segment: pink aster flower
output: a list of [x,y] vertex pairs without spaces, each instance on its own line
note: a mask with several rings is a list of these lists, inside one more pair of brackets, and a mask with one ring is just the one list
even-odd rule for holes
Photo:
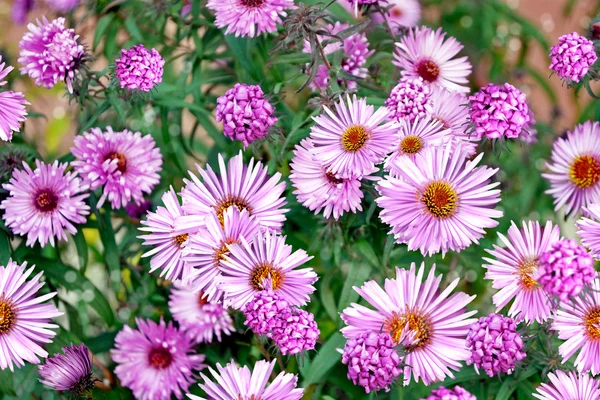
[[102,195],[97,203],[100,208],[108,198],[113,209],[124,207],[132,200],[138,203],[142,202],[144,193],[149,194],[160,179],[159,173],[163,162],[160,151],[151,135],[142,136],[140,132],[134,133],[128,130],[115,132],[109,125],[104,132],[99,128],[94,128],[80,136],[76,136],[74,140],[74,147],[70,150],[77,159],[71,163],[86,183],[90,185],[92,191],[104,186]]
[[433,85],[444,87],[452,91],[469,92],[467,76],[471,73],[472,68],[466,57],[454,58],[464,47],[454,37],[450,37],[445,40],[446,33],[442,33],[441,27],[436,31],[424,26],[411,29],[409,33],[401,38],[400,42],[396,43],[396,50],[394,64],[401,68],[403,76],[415,77],[420,76],[425,81]]
[[390,112],[390,118],[399,121],[406,119],[411,123],[417,118],[423,118],[428,112],[428,105],[431,92],[430,86],[426,84],[424,80],[420,77],[410,77],[404,76],[399,80],[398,84],[394,87],[385,103]]
[[432,390],[430,395],[425,399],[420,400],[477,400],[476,397],[460,386],[457,385],[451,390],[444,387],[440,387],[437,389]]
[[304,250],[297,250],[292,254],[292,247],[285,244],[285,237],[269,233],[259,233],[250,245],[245,238],[241,239],[242,244],[233,244],[228,246],[230,253],[222,257],[221,268],[220,289],[225,293],[225,304],[239,310],[252,299],[256,292],[271,289],[281,295],[290,305],[297,306],[306,304],[309,300],[309,296],[316,289],[312,286],[318,279],[317,275],[312,268],[297,268],[311,259]]
[[66,29],[65,24],[65,18],[59,18],[49,22],[44,16],[41,21],[37,20],[37,25],[32,23],[28,25],[29,32],[25,34],[19,44],[21,48],[19,62],[24,66],[20,70],[22,74],[28,74],[30,78],[35,79],[36,85],[52,89],[60,80],[65,82],[69,92],[73,93],[73,82],[76,73],[83,61],[85,54],[84,46],[79,43],[79,35],[76,35],[74,29]]
[[565,206],[565,213],[575,217],[582,207],[587,207],[594,203],[600,203],[600,123],[587,121],[584,123],[576,126],[572,132],[567,132],[567,139],[559,138],[555,140],[552,153],[552,163],[545,163],[550,172],[541,175],[550,182],[551,188],[545,192],[554,196],[555,211]]
[[353,288],[376,310],[354,303],[342,312],[341,317],[347,326],[340,330],[348,340],[369,331],[389,333],[395,344],[401,344],[406,354],[402,359],[404,366],[404,386],[410,384],[412,376],[417,382],[421,379],[426,386],[433,382],[444,380],[447,376],[455,378],[451,370],[458,371],[461,366],[460,362],[469,359],[469,352],[465,346],[465,340],[470,325],[477,320],[469,318],[477,311],[466,312],[465,308],[475,297],[460,292],[450,295],[454,288],[458,285],[459,279],[454,280],[445,290],[441,291],[440,284],[442,276],[435,276],[435,264],[423,283],[425,268],[423,262],[418,270],[413,262],[409,270],[396,268],[396,279],[386,279],[383,290],[375,281],[369,281],[359,288]]
[[195,380],[194,371],[198,371],[205,367],[203,363],[205,356],[194,352],[192,340],[184,333],[175,328],[170,321],[168,325],[161,319],[159,324],[152,321],[136,318],[137,329],[126,326],[118,333],[115,339],[115,348],[111,350],[111,355],[114,362],[118,364],[114,371],[123,386],[132,390],[136,399],[143,400],[170,400],[172,395],[181,400],[189,387]]
[[443,256],[448,251],[461,251],[485,235],[485,229],[497,226],[498,222],[494,220],[502,217],[503,213],[493,207],[499,202],[500,189],[495,189],[500,183],[490,183],[490,178],[499,170],[481,166],[477,167],[483,154],[470,161],[465,158],[466,154],[460,145],[449,143],[441,147],[432,147],[430,151],[416,155],[414,161],[407,157],[399,157],[395,163],[399,178],[389,176],[377,183],[380,197],[375,200],[382,209],[380,217],[383,222],[391,226],[391,232],[398,243],[406,243],[409,250],[420,250],[423,255],[427,254],[431,255],[441,251]]
[[310,138],[305,138],[294,150],[294,157],[290,164],[291,173],[290,179],[295,189],[293,193],[297,196],[297,200],[316,214],[322,211],[325,218],[333,217],[336,221],[346,212],[356,213],[362,210],[361,200],[364,196],[361,190],[361,176],[356,176],[341,178],[328,171],[317,158],[313,152],[314,146]]
[[559,37],[558,43],[551,48],[550,55],[551,62],[548,68],[557,73],[558,76],[565,80],[575,82],[579,82],[588,72],[597,59],[594,42],[575,32]]
[[381,163],[385,157],[394,147],[394,137],[397,127],[395,122],[385,122],[389,112],[386,107],[381,107],[375,112],[373,106],[367,105],[366,99],[358,99],[354,95],[352,99],[348,96],[346,100],[342,99],[335,105],[335,112],[324,106],[325,113],[313,118],[316,124],[311,128],[311,138],[314,145],[313,152],[317,158],[330,173],[343,178],[366,175],[372,172],[375,164]]
[[53,304],[47,301],[55,296],[55,292],[36,297],[37,293],[45,284],[39,281],[43,273],[41,272],[28,281],[25,280],[33,273],[34,266],[26,270],[27,263],[25,262],[20,266],[9,259],[7,266],[0,266],[0,369],[9,369],[14,372],[14,364],[18,368],[25,365],[24,360],[36,365],[40,362],[39,357],[45,358],[49,355],[42,346],[51,342],[56,334],[53,330],[59,327],[50,323],[52,319],[62,315]]
[[600,380],[595,379],[588,374],[577,374],[573,372],[566,373],[558,369],[556,372],[548,374],[549,383],[542,383],[532,395],[538,399],[543,400],[553,400],[574,399],[591,400],[600,398]]
[[190,339],[195,343],[211,343],[215,337],[220,343],[222,334],[229,335],[235,331],[232,319],[228,312],[221,304],[209,301],[203,293],[195,291],[193,287],[175,284],[171,291],[169,299],[169,309],[174,318],[178,323],[182,332],[185,332]]
[[[268,385],[268,380],[274,368],[276,360],[270,362],[264,361],[256,361],[253,372],[247,367],[238,368],[233,360],[224,367],[217,363],[217,372],[209,367],[211,374],[217,382],[212,382],[208,377],[201,373],[203,383],[199,385],[204,391],[210,400],[252,399],[273,400],[300,400],[303,395],[303,388],[296,388],[298,379],[296,375],[282,371]],[[197,396],[188,395],[192,400],[208,400]]]
[[262,228],[279,232],[285,220],[285,213],[289,210],[281,208],[287,203],[282,195],[285,189],[285,182],[280,182],[281,174],[277,173],[269,177],[267,168],[252,159],[248,165],[244,164],[241,151],[237,156],[231,158],[226,166],[222,156],[218,156],[220,175],[217,175],[208,164],[205,171],[197,165],[202,181],[190,172],[191,180],[183,179],[186,185],[182,191],[181,195],[183,199],[183,210],[192,215],[203,216],[215,212],[222,224],[224,212],[231,206],[235,206],[240,210],[247,210],[248,214],[257,219]]
[[216,118],[217,122],[222,122],[224,130],[223,134],[231,139],[241,141],[246,148],[250,143],[263,138],[269,134],[269,130],[278,120],[274,115],[274,108],[264,96],[262,89],[257,85],[250,85],[237,83],[222,96],[217,99],[216,112]]
[[[25,99],[24,95],[20,92],[14,92],[9,90],[9,91],[0,92],[0,139],[6,141],[11,141],[12,139],[13,131],[19,132],[20,128],[20,123],[25,121],[27,113],[24,106],[29,104]],[[7,82],[2,80],[14,69],[10,66],[5,68],[5,64],[2,60],[2,56],[0,56],[0,87],[4,86]]]
[[320,333],[313,314],[308,311],[293,307],[284,312],[279,318],[278,324],[272,333],[272,338],[282,355],[294,355],[314,349]]
[[265,32],[270,33],[277,31],[277,25],[282,23],[282,18],[287,16],[285,10],[295,8],[293,0],[208,0],[206,7],[215,12],[215,25],[219,28],[227,28],[224,34],[232,34],[243,37],[247,36],[252,37],[258,36]]
[[24,170],[15,169],[9,182],[2,186],[10,193],[8,197],[0,203],[0,209],[4,210],[3,218],[7,226],[16,234],[23,236],[27,235],[27,246],[33,246],[37,240],[43,248],[47,243],[54,247],[56,237],[59,241],[68,239],[66,232],[73,234],[77,232],[75,225],[85,223],[90,208],[83,201],[90,195],[82,192],[87,191],[87,185],[83,185],[76,173],[66,172],[68,163],[59,164],[57,160],[52,164],[46,164],[36,159],[36,169],[32,170],[24,161]]
[[147,50],[142,43],[134,46],[129,49],[121,49],[121,57],[116,59],[115,64],[115,75],[119,82],[121,88],[126,88],[130,90],[134,90],[138,89],[145,92],[149,92],[153,88],[162,82],[163,68],[165,61],[154,48]]
[[76,346],[72,342],[70,346],[62,348],[64,355],[59,353],[47,359],[46,364],[39,366],[40,382],[48,387],[58,391],[63,391],[76,398],[91,390],[94,386],[91,356],[88,348],[83,344]]
[[578,220],[576,223],[577,228],[579,229],[577,233],[580,238],[583,245],[589,249],[594,258],[600,259],[600,204],[592,204],[588,207],[583,209],[585,216]]
[[508,312],[509,317],[523,319],[528,323],[535,321],[542,323],[549,317],[551,310],[551,305],[547,295],[537,281],[539,277],[538,262],[541,255],[560,239],[560,232],[558,226],[553,226],[549,220],[543,229],[538,222],[523,222],[523,227],[521,231],[513,221],[508,231],[508,237],[499,233],[498,235],[505,247],[493,246],[494,250],[485,250],[495,259],[483,257],[487,263],[482,266],[488,270],[484,278],[493,280],[492,287],[500,290],[492,297],[498,312],[512,300],[514,300]]
[[[421,6],[419,0],[390,0],[386,3],[383,3],[384,7],[389,8],[386,18],[396,33],[399,33],[404,28],[411,28],[416,27],[421,17]],[[380,24],[384,22],[383,16],[379,13],[374,13],[369,16],[375,24]]]

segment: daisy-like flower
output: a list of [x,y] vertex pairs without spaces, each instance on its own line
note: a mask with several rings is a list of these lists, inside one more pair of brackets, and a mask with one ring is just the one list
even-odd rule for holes
[[271,289],[279,294],[292,306],[300,306],[306,304],[309,300],[309,296],[315,289],[312,285],[319,279],[312,268],[296,269],[311,259],[304,250],[297,250],[292,254],[292,247],[285,244],[285,237],[269,233],[259,233],[250,245],[243,237],[240,244],[229,245],[230,255],[224,255],[220,265],[222,274],[220,288],[225,293],[225,304],[239,310],[254,297],[255,292]]
[[[29,104],[25,99],[24,95],[20,92],[15,92],[10,90],[8,91],[0,92],[0,139],[6,141],[12,140],[13,131],[18,133],[20,129],[20,123],[25,121],[27,113],[25,107],[25,105]],[[5,67],[5,63],[2,60],[2,56],[0,56],[0,88],[8,82],[3,80],[13,69],[13,67]]]
[[[384,4],[384,7],[389,7],[386,17],[389,23],[397,34],[404,28],[413,28],[417,25],[421,17],[421,6],[419,0],[391,0]],[[369,16],[375,24],[380,24],[384,22],[383,16],[379,13],[374,13]]]
[[214,212],[205,217],[204,222],[205,226],[196,234],[191,237],[184,252],[185,269],[183,276],[184,283],[193,287],[195,292],[202,291],[209,301],[215,302],[221,301],[223,293],[219,288],[221,273],[224,257],[229,254],[229,246],[233,244],[242,244],[242,238],[248,242],[252,241],[260,229],[257,219],[249,216],[246,210],[239,211],[235,206],[227,209],[224,214],[222,223]]
[[9,182],[2,186],[10,193],[8,197],[0,203],[0,209],[4,210],[3,218],[7,226],[16,234],[23,236],[27,235],[27,246],[33,246],[37,240],[43,248],[47,243],[55,246],[55,239],[67,241],[67,231],[74,235],[77,231],[75,224],[84,224],[91,208],[83,201],[90,195],[82,192],[87,191],[87,185],[83,185],[76,173],[66,172],[68,163],[59,164],[57,160],[52,164],[46,164],[36,159],[36,169],[32,170],[27,164],[23,162],[24,170],[15,169]]
[[445,40],[446,33],[442,33],[441,27],[436,31],[424,26],[412,29],[408,34],[402,37],[396,45],[397,49],[393,63],[403,69],[402,74],[406,76],[415,77],[419,76],[424,80],[432,85],[446,87],[448,90],[469,93],[467,76],[471,73],[472,68],[466,57],[454,58],[464,47],[454,37],[450,37]]
[[549,68],[556,72],[559,77],[569,82],[579,82],[588,72],[597,59],[594,42],[575,32],[561,36],[558,40],[558,43],[551,48],[550,55],[551,62]]
[[163,161],[160,151],[151,135],[142,136],[140,132],[133,133],[127,130],[116,132],[109,126],[104,132],[99,128],[94,128],[80,136],[74,138],[74,147],[70,150],[76,159],[72,164],[85,182],[90,185],[92,191],[104,186],[102,195],[98,202],[98,207],[102,206],[107,199],[110,203],[113,209],[124,207],[132,200],[138,203],[142,203],[144,193],[151,193],[153,188],[160,180],[159,174]]
[[584,123],[576,126],[572,132],[567,132],[567,139],[559,138],[554,142],[552,154],[552,163],[545,163],[550,172],[541,175],[550,182],[551,188],[545,192],[554,196],[555,211],[565,206],[565,213],[575,217],[582,207],[586,207],[594,203],[600,203],[600,123],[587,121]]
[[63,314],[57,310],[53,303],[46,302],[55,296],[55,292],[36,297],[37,293],[45,284],[39,281],[43,273],[41,272],[28,281],[25,280],[33,273],[34,266],[26,270],[27,263],[25,262],[20,266],[9,259],[7,266],[0,266],[0,370],[8,368],[14,372],[14,364],[18,368],[25,365],[25,361],[35,364],[39,363],[39,357],[46,358],[49,354],[41,347],[45,344],[50,343],[56,334],[53,330],[59,327],[50,323],[52,319]]
[[471,161],[466,159],[466,154],[459,143],[449,143],[441,147],[432,147],[429,151],[416,155],[414,161],[407,157],[400,157],[394,162],[400,178],[389,176],[378,183],[378,190],[381,196],[375,200],[382,209],[380,217],[383,222],[391,226],[391,232],[399,243],[406,243],[409,250],[420,250],[423,255],[427,254],[431,255],[441,251],[443,256],[448,251],[460,251],[474,243],[485,234],[485,229],[497,226],[498,222],[494,220],[502,217],[503,213],[493,207],[499,202],[500,189],[495,189],[500,183],[490,183],[490,178],[499,170],[482,166],[476,167],[484,154],[481,154]]
[[175,328],[172,323],[166,324],[162,319],[158,324],[150,320],[136,318],[137,330],[126,325],[117,335],[115,339],[115,349],[111,350],[112,359],[118,364],[114,370],[122,385],[132,390],[136,399],[143,400],[170,400],[172,395],[181,400],[189,387],[195,380],[193,371],[198,371],[205,367],[203,362],[206,356],[194,353],[192,340],[184,333]]
[[386,121],[389,110],[385,107],[381,107],[375,112],[373,106],[367,105],[366,99],[351,98],[348,96],[346,100],[342,99],[335,105],[335,112],[324,106],[325,113],[313,118],[316,124],[311,128],[311,138],[314,145],[313,152],[319,161],[333,174],[342,178],[366,175],[371,173],[375,164],[381,163],[387,154],[394,148],[397,126],[396,122]]
[[267,168],[252,159],[248,165],[244,164],[241,151],[237,156],[231,158],[226,166],[221,153],[218,158],[220,175],[216,174],[208,164],[205,171],[198,166],[197,167],[203,181],[190,172],[191,181],[184,178],[185,186],[182,191],[183,210],[192,215],[203,216],[215,212],[223,225],[225,211],[232,206],[236,206],[240,210],[247,210],[248,214],[257,219],[263,229],[280,232],[288,209],[281,208],[287,203],[282,195],[285,189],[285,182],[280,182],[281,174],[277,173],[269,177]]
[[282,23],[282,18],[287,16],[285,10],[294,8],[294,0],[208,0],[206,7],[214,11],[216,19],[214,24],[220,28],[227,28],[224,34],[232,34],[243,37],[247,36],[252,37],[258,36],[265,32],[270,33],[277,31],[277,25]]
[[196,343],[212,343],[214,336],[220,342],[222,334],[229,335],[235,331],[232,320],[228,312],[221,304],[209,301],[203,293],[195,291],[193,287],[175,284],[171,291],[169,302],[169,309],[172,314],[174,319],[178,322],[181,329],[184,332]]
[[415,381],[421,380],[427,385],[433,382],[444,380],[447,376],[454,378],[451,369],[457,371],[461,366],[460,362],[468,359],[470,354],[465,345],[466,336],[470,325],[477,320],[470,318],[476,311],[466,312],[465,308],[475,297],[461,292],[450,294],[458,284],[459,279],[454,280],[445,290],[441,291],[440,284],[442,276],[435,276],[435,264],[423,283],[425,269],[424,262],[417,271],[416,265],[412,262],[410,270],[396,268],[396,279],[386,279],[383,289],[374,281],[369,281],[359,288],[353,288],[376,310],[354,303],[342,312],[341,317],[347,326],[340,330],[346,338],[351,339],[368,331],[389,333],[396,345],[401,344],[407,354],[403,356],[404,370],[404,386],[408,385],[413,377]]
[[583,245],[590,250],[591,254],[597,259],[600,259],[600,204],[591,204],[588,208],[584,207],[583,210],[585,216],[578,220],[576,223],[577,228],[579,229],[577,233],[580,238]]
[[52,357],[48,358],[46,364],[39,366],[39,372],[41,377],[40,382],[45,385],[57,391],[64,391],[77,398],[94,387],[91,356],[88,348],[83,344],[76,346],[72,343],[70,346],[62,348],[64,355],[59,353]]
[[538,266],[539,257],[545,252],[550,249],[553,244],[559,240],[560,232],[558,226],[553,226],[549,220],[543,229],[538,222],[523,222],[523,229],[519,230],[518,226],[513,222],[508,231],[508,237],[499,233],[498,235],[505,247],[493,246],[494,250],[485,250],[495,259],[483,257],[487,264],[482,265],[487,269],[485,279],[493,280],[492,287],[500,290],[492,297],[498,312],[512,300],[514,300],[508,312],[509,316],[520,319],[522,318],[528,323],[536,321],[541,323],[549,317],[551,310],[551,305],[547,295],[537,280],[539,275]]
[[574,372],[567,373],[558,369],[556,372],[548,374],[549,383],[542,383],[532,395],[541,400],[556,400],[571,399],[592,400],[600,398],[600,380],[595,379],[588,374],[577,374]]
[[199,385],[205,392],[209,399],[188,395],[192,400],[220,400],[243,399],[280,400],[300,400],[303,395],[303,388],[296,388],[298,377],[282,370],[268,386],[268,381],[274,367],[276,360],[270,362],[264,361],[257,361],[252,372],[248,367],[238,368],[233,360],[224,367],[217,363],[217,371],[208,368],[216,382],[212,382],[208,377],[201,373],[203,383]]
[[346,212],[355,213],[362,210],[361,200],[364,196],[361,190],[361,177],[357,176],[346,178],[341,178],[331,173],[321,163],[313,153],[314,146],[310,138],[305,138],[294,150],[294,157],[290,164],[291,173],[290,179],[295,189],[293,193],[297,196],[297,200],[316,214],[322,211],[325,218],[332,216],[336,220]]

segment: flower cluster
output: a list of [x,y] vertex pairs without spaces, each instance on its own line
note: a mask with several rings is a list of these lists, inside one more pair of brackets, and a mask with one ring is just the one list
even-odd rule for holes
[[119,82],[121,88],[126,88],[130,90],[138,89],[145,92],[149,92],[153,88],[162,82],[163,68],[165,61],[154,48],[150,50],[147,49],[141,44],[132,47],[127,50],[123,49],[121,57],[116,59],[115,64],[115,75]]
[[429,103],[429,99],[431,92],[430,88],[421,77],[412,78],[408,77],[402,77],[399,82],[392,90],[385,104],[390,111],[390,117],[397,120],[408,119],[411,123],[417,118],[423,118],[427,113],[427,107]]
[[444,387],[441,387],[432,391],[430,395],[425,399],[421,400],[476,400],[476,397],[460,386],[456,386],[452,389],[448,389]]
[[579,82],[583,77],[587,75],[590,69],[597,60],[594,43],[590,40],[575,32],[559,37],[558,43],[551,48],[550,55],[551,62],[549,68],[556,72],[558,76],[568,81]]

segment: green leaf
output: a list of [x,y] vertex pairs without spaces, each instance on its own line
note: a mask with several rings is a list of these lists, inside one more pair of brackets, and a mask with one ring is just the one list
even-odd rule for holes
[[301,386],[306,388],[312,384],[321,382],[329,371],[336,363],[340,361],[341,356],[337,350],[339,348],[343,348],[346,340],[341,333],[336,332],[329,338],[319,351],[317,356],[309,364],[308,360],[300,369],[301,374],[304,376],[304,380]]
[[331,281],[336,273],[336,271],[332,269],[330,270],[320,284],[319,291],[321,301],[330,318],[335,321],[339,318],[333,294],[331,288]]
[[142,42],[143,40],[143,36],[133,17],[131,16],[125,20],[125,27],[132,37],[137,42]]
[[73,234],[74,243],[75,243],[78,255],[78,260],[81,271],[85,271],[88,261],[88,245],[86,241],[85,236],[80,228],[74,236]]
[[506,377],[496,395],[495,400],[508,400],[512,394],[517,388],[517,383],[514,378],[510,377]]
[[95,50],[99,44],[103,37],[107,29],[113,20],[116,15],[112,13],[108,13],[110,14],[106,14],[99,19],[95,29],[93,43],[93,49]]
[[90,338],[84,341],[87,346],[93,354],[99,354],[107,352],[114,347],[114,340],[116,336],[119,331],[115,330],[116,331],[104,332],[93,338]]
[[6,265],[10,257],[12,252],[11,250],[9,238],[4,230],[0,230],[0,265]]
[[99,231],[102,243],[104,247],[104,259],[109,269],[112,286],[115,293],[118,293],[121,285],[121,270],[120,257],[116,242],[115,235],[112,225],[111,218],[111,213],[107,211],[103,213],[98,210],[96,206],[96,198],[94,194],[89,197],[90,203],[99,225]]
[[15,392],[14,385],[13,373],[8,369],[0,370],[0,392],[6,395],[11,396],[15,396],[18,394]]
[[368,241],[364,239],[360,239],[355,245],[357,250],[362,254],[371,265],[378,268],[381,264],[372,246]]
[[354,302],[358,299],[359,295],[352,287],[360,285],[370,276],[372,270],[371,266],[365,263],[358,262],[354,262],[351,266],[347,277],[344,282],[343,288],[338,303],[338,309],[342,310],[350,305],[350,303]]
[[124,106],[119,100],[116,95],[116,93],[112,90],[107,91],[108,99],[113,108],[116,112],[123,125],[126,125],[126,116],[124,110]]

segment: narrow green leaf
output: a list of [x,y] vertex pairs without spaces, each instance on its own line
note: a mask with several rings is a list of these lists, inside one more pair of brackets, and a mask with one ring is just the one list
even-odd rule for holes
[[17,394],[14,388],[14,382],[13,373],[8,369],[0,370],[0,392],[6,395],[11,396],[16,396]]
[[99,44],[103,37],[107,29],[113,20],[116,15],[112,13],[108,13],[103,16],[99,19],[95,29],[93,43],[93,49],[95,50]]
[[114,347],[114,340],[119,330],[104,332],[93,338],[90,338],[85,341],[86,346],[88,347],[93,354],[99,354],[107,352]]
[[12,253],[10,245],[9,238],[4,230],[0,230],[0,265],[6,265]]
[[78,255],[78,260],[81,272],[85,271],[88,261],[88,245],[85,239],[85,236],[80,228],[74,236],[73,234],[74,243],[75,243]]
[[341,333],[336,332],[325,342],[312,362],[305,362],[303,366],[300,367],[300,371],[304,378],[302,385],[305,388],[312,384],[321,382],[329,371],[336,363],[340,361],[341,356],[336,349],[343,347],[346,340]]
[[378,268],[381,264],[374,250],[371,245],[368,241],[364,239],[360,239],[355,245],[357,249],[366,259],[371,265]]
[[133,17],[131,16],[125,20],[125,27],[135,41],[140,42],[144,41],[143,40],[143,36]]
[[359,295],[352,287],[361,285],[370,275],[372,270],[371,266],[365,263],[358,262],[354,262],[351,266],[347,277],[344,282],[343,288],[338,303],[338,309],[342,310],[350,305],[350,303],[354,302],[358,299]]
[[336,272],[332,268],[325,276],[324,280],[320,283],[319,292],[320,298],[322,303],[330,318],[334,321],[338,320],[338,315],[336,306],[333,294],[331,288],[331,282]]

